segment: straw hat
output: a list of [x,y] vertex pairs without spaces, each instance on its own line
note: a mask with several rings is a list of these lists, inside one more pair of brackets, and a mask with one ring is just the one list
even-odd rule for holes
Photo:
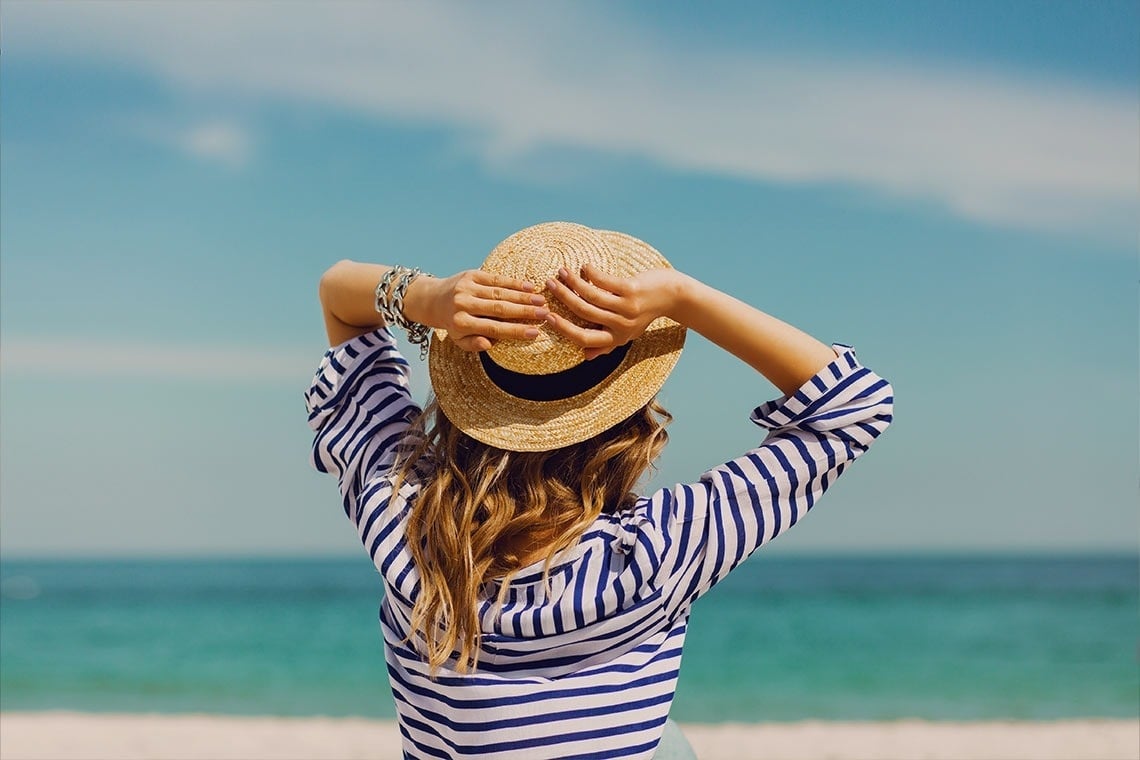
[[[685,327],[663,316],[653,321],[643,335],[622,347],[587,362],[581,349],[544,322],[538,325],[540,336],[530,341],[499,341],[486,352],[467,352],[446,339],[446,330],[436,330],[430,345],[429,374],[439,406],[452,423],[477,440],[499,448],[516,451],[545,451],[582,442],[626,419],[641,408],[657,393],[680,356],[685,337]],[[550,222],[523,229],[499,243],[485,260],[481,269],[538,284],[555,277],[560,266],[576,272],[587,262],[614,276],[627,277],[648,269],[671,268],[664,257],[645,242],[620,232],[603,231],[567,222]],[[588,324],[548,294],[546,308],[580,325]]]

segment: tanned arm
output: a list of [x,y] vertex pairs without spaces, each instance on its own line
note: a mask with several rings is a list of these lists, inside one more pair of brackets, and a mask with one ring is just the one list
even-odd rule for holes
[[762,374],[786,395],[791,394],[837,357],[833,349],[797,328],[674,269],[648,270],[628,279],[613,277],[587,264],[580,273],[560,270],[558,278],[546,282],[548,290],[573,312],[598,327],[584,329],[552,313],[545,318],[557,330],[584,348],[587,358],[594,358],[641,335],[654,318],[666,316],[695,331],[745,362]]

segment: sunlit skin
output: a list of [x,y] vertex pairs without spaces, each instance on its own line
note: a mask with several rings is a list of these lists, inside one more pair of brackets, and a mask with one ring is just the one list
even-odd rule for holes
[[[403,308],[408,319],[448,331],[449,338],[466,351],[483,351],[499,339],[532,340],[539,334],[533,323],[544,320],[569,340],[582,347],[587,358],[593,358],[640,336],[652,321],[664,315],[693,330],[755,368],[786,395],[793,393],[837,356],[832,348],[793,326],[674,269],[646,270],[630,278],[612,277],[588,265],[579,272],[560,270],[557,278],[538,285],[477,270],[467,270],[442,279],[421,274],[408,287]],[[385,324],[374,307],[375,287],[390,266],[342,260],[328,269],[320,280],[320,296],[329,343],[334,346]],[[592,326],[580,327],[546,309],[543,289]]]

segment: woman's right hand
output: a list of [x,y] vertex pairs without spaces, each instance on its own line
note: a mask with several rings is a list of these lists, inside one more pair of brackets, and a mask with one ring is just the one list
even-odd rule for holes
[[547,322],[561,334],[583,348],[587,360],[605,354],[641,336],[650,324],[657,318],[670,315],[677,303],[684,276],[672,269],[655,269],[643,271],[628,279],[612,276],[591,265],[585,265],[580,273],[561,268],[556,279],[547,280],[546,288],[573,313],[594,326],[582,327],[553,313],[546,315]]
[[[408,285],[403,304],[405,315],[412,321],[447,330],[449,338],[465,351],[481,351],[490,348],[499,339],[531,340],[540,335],[535,323],[541,323],[547,314],[545,299],[534,284],[479,270],[467,270],[446,278],[437,278],[427,275],[416,276]],[[334,346],[383,325],[383,319],[375,309],[375,292],[377,285],[391,268],[387,265],[357,262],[345,259],[331,266],[321,277],[319,291],[330,345]]]
[[532,340],[540,333],[533,323],[542,321],[548,314],[543,297],[534,284],[479,270],[467,270],[446,278],[418,277],[411,284],[405,297],[405,312],[412,320],[447,330],[449,340],[466,351],[485,351],[497,340]]

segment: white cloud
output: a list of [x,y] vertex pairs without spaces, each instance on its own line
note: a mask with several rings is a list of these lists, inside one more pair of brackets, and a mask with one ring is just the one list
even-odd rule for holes
[[[592,6],[541,4],[448,5],[428,2],[360,4],[155,3],[89,4],[5,4],[5,53],[93,59],[143,70],[196,97],[267,98],[338,108],[390,120],[459,127],[462,141],[492,166],[522,159],[544,149],[566,147],[641,158],[679,169],[772,182],[837,184],[935,204],[968,219],[1034,229],[1069,230],[1133,241],[1137,227],[1140,109],[1134,92],[967,69],[950,70],[902,60],[811,60],[674,46]],[[186,143],[188,151],[233,157],[249,147],[233,133],[207,130]]]
[[177,135],[177,143],[187,153],[205,159],[233,166],[243,166],[249,158],[251,142],[247,132],[239,126],[216,121],[197,125]]
[[[6,377],[101,378],[147,381],[196,381],[228,384],[261,383],[288,384],[302,391],[312,379],[325,348],[321,346],[293,350],[254,348],[219,345],[182,345],[144,341],[83,339],[62,335],[5,337],[0,342],[0,374]],[[413,362],[408,374],[411,393],[421,404],[426,403],[430,388],[426,363]],[[402,343],[405,356],[415,356],[417,349]]]
[[171,147],[188,156],[234,169],[243,167],[249,162],[253,151],[253,140],[248,130],[238,123],[221,119],[195,121],[188,125],[173,124],[169,119],[160,120],[149,116],[134,116],[122,121],[123,130],[155,143]]
[[42,337],[5,337],[0,344],[0,370],[5,375],[21,375],[90,378],[107,377],[130,379],[169,379],[235,382],[240,381],[282,381],[304,386],[312,378],[322,351],[292,352],[220,346],[183,346],[148,342],[83,340],[64,336]]

